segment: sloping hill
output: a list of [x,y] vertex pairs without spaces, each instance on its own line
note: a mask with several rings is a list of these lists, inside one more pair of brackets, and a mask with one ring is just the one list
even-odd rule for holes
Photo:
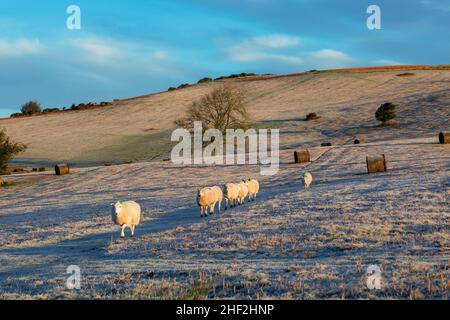
[[[36,117],[0,120],[0,127],[5,128],[12,138],[28,144],[29,148],[18,161],[40,163],[60,161],[66,161],[80,165],[150,160],[166,158],[170,151],[170,134],[174,127],[173,121],[179,117],[192,102],[224,82],[230,82],[248,90],[250,98],[249,108],[259,127],[281,127],[281,144],[286,147],[294,147],[300,144],[318,145],[322,140],[342,144],[357,134],[368,134],[372,140],[399,138],[408,132],[408,136],[432,134],[447,127],[450,116],[450,69],[413,66],[412,67],[376,68],[325,71],[288,75],[267,75],[216,81],[212,83],[196,85],[183,89],[117,101],[111,106],[91,110],[67,112]],[[398,125],[390,128],[379,128],[374,118],[375,109],[387,100],[398,104]],[[321,119],[315,122],[300,121],[309,112],[320,113]],[[407,71],[410,76],[398,76]]]

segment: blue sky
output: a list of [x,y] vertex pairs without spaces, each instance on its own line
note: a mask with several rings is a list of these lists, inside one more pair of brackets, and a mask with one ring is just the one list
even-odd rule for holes
[[[352,0],[327,1],[323,0],[173,0],[168,1],[136,0],[99,0],[47,1],[16,0],[0,2],[0,117],[17,111],[27,100],[37,100],[45,107],[64,107],[74,103],[102,101],[134,96],[167,89],[185,82],[194,82],[205,76],[215,77],[242,72],[271,73],[290,73],[313,69],[396,64],[450,64],[450,0]],[[380,5],[382,16],[382,30],[370,30],[366,27],[367,7],[372,4]],[[81,8],[81,30],[67,30],[67,7],[74,4]]]

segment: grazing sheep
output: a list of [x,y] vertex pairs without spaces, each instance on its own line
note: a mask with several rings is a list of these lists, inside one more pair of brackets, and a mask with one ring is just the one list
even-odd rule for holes
[[218,187],[219,186],[215,186],[211,188],[213,190],[214,194],[214,199],[215,203],[214,204],[212,213],[214,214],[214,212],[216,204],[218,204],[218,212],[221,212],[221,206],[223,199],[223,193],[222,188]]
[[238,196],[238,201],[240,205],[241,205],[245,204],[245,200],[248,195],[249,192],[247,184],[244,182],[242,182],[238,184],[239,189]]
[[139,204],[133,201],[119,201],[115,204],[112,204],[112,218],[113,222],[121,227],[121,237],[124,238],[125,236],[124,231],[126,227],[129,227],[131,231],[131,237],[135,237],[134,236],[135,227],[140,224],[141,214],[141,208]]
[[239,194],[239,189],[238,185],[231,183],[227,183],[224,188],[225,192],[224,196],[225,200],[225,210],[227,210],[228,206],[228,201],[230,205],[230,208],[232,208],[237,205],[237,202]]
[[313,181],[313,178],[311,173],[307,172],[305,172],[302,177],[303,182],[305,189],[305,190],[309,188]]
[[206,216],[204,217],[208,216],[208,208],[210,209],[210,213],[213,213],[214,209],[215,201],[215,196],[214,191],[210,188],[204,188],[198,190],[197,198],[197,202],[200,207],[201,217]]
[[251,201],[255,201],[256,199],[256,197],[259,192],[259,183],[257,180],[253,179],[248,179],[246,182],[248,189],[249,202]]

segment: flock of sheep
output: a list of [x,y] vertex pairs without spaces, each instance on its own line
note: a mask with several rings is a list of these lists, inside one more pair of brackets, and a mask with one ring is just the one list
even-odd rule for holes
[[[225,201],[225,210],[235,207],[238,205],[244,205],[248,197],[248,202],[255,201],[260,190],[260,186],[258,181],[254,179],[250,179],[235,183],[227,183],[223,188],[217,186],[199,189],[197,195],[197,203],[200,208],[200,217],[208,216],[208,208],[210,215],[215,213],[215,208],[218,204],[218,211],[221,212],[222,202]],[[124,232],[127,227],[131,229],[131,237],[134,237],[135,228],[139,225],[141,217],[141,208],[139,204],[133,201],[119,201],[112,205],[112,222],[121,227],[121,237],[124,238],[125,234]],[[307,172],[302,175],[302,179],[305,189],[309,188],[313,179],[311,173]]]
[[258,180],[252,179],[244,180],[239,183],[227,183],[223,188],[216,186],[209,188],[203,188],[198,190],[197,199],[197,203],[200,208],[200,217],[208,216],[208,208],[209,210],[209,214],[214,214],[216,205],[218,204],[218,210],[220,213],[221,209],[222,201],[225,201],[225,211],[228,207],[232,208],[238,205],[243,205],[247,197],[249,202],[251,201],[255,201],[260,188]]

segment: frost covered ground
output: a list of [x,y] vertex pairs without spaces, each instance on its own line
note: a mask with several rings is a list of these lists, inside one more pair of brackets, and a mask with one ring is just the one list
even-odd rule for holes
[[[261,178],[258,166],[206,167],[175,168],[169,161],[76,169],[70,176],[58,177],[45,173],[9,176],[5,179],[16,184],[0,190],[0,298],[66,298],[159,299],[219,298],[348,299],[369,298],[392,299],[448,299],[450,284],[449,276],[450,250],[450,146],[437,144],[437,135],[417,132],[409,139],[379,139],[375,142],[357,146],[346,144],[323,148],[311,147],[313,163],[299,165],[293,163],[293,150],[282,151],[280,174]],[[256,202],[202,219],[195,204],[196,188],[234,182],[253,176],[261,181],[261,194]],[[134,199],[143,206],[144,220],[135,238],[120,239],[118,227],[113,227],[110,216],[110,203],[120,199]],[[365,156],[383,154],[387,157],[389,172],[371,175],[366,174]],[[369,290],[366,285],[366,268],[373,264],[382,267],[382,290]],[[72,291],[65,288],[68,265],[79,265],[82,273],[81,291]],[[315,178],[312,188],[306,192],[302,189],[299,177],[307,169]]]

